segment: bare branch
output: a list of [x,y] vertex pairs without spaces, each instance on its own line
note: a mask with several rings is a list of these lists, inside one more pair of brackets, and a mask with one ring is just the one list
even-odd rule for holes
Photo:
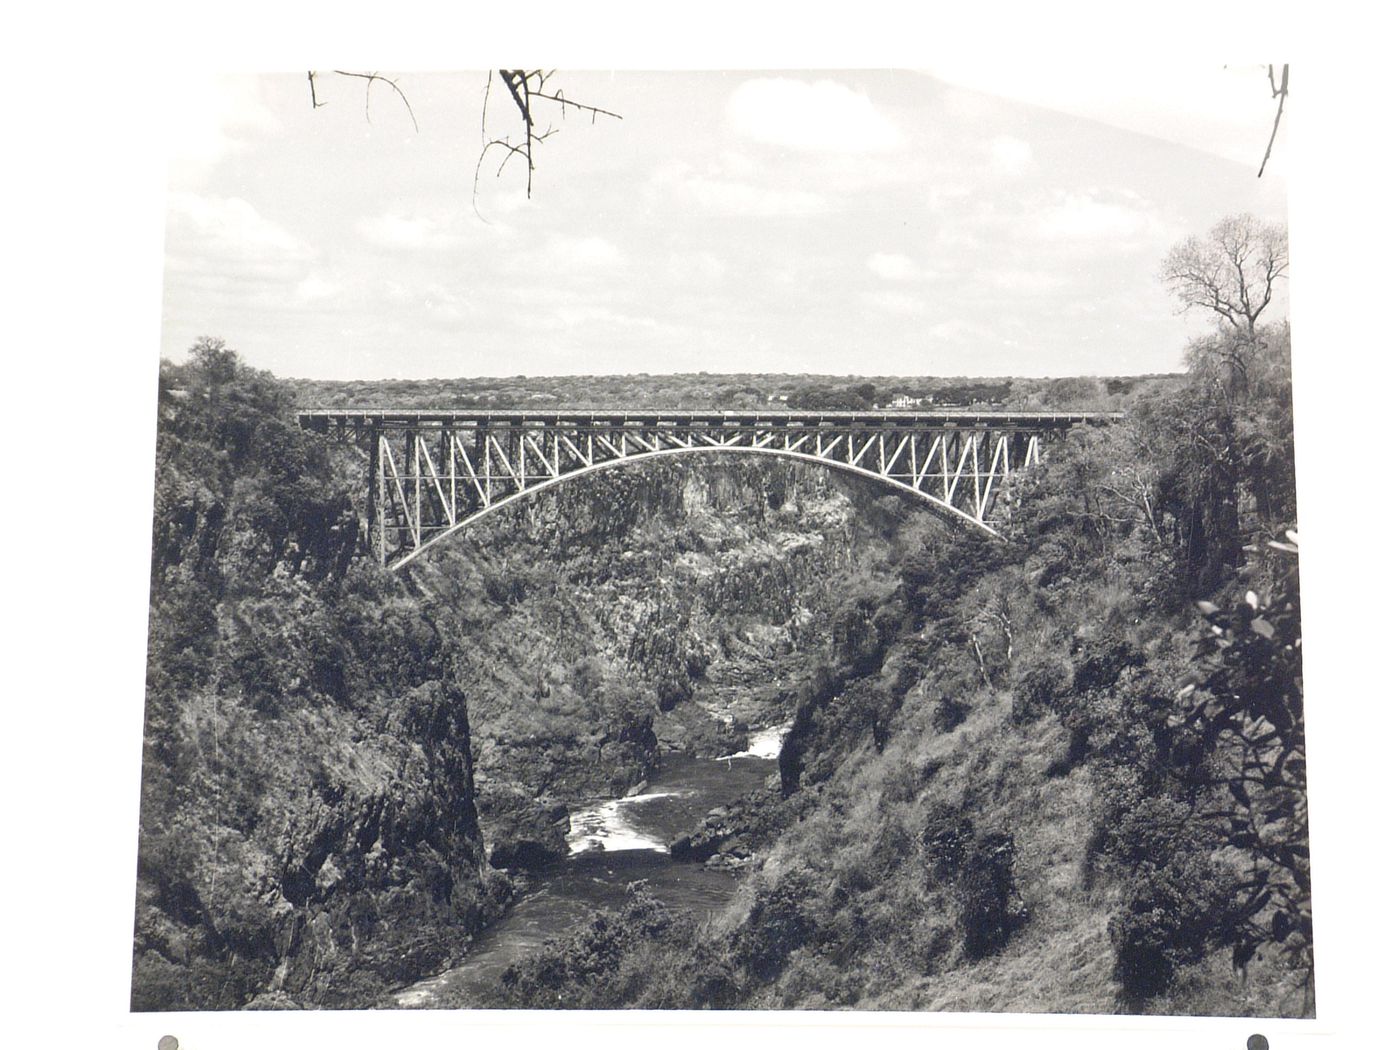
[[1280,79],[1276,86],[1274,76],[1274,66],[1270,64],[1268,72],[1272,97],[1278,98],[1278,105],[1270,138],[1257,177],[1261,177],[1269,159],[1275,141],[1288,92],[1289,65],[1285,63],[1282,67]]
[[366,118],[369,122],[369,112],[370,92],[374,82],[381,82],[387,84],[400,97],[408,112],[416,133],[419,129],[414,112],[408,99],[395,80],[381,75],[376,72],[360,72],[337,70],[332,70],[336,74],[342,76],[362,79],[366,80]]
[[310,90],[311,102],[313,110],[322,106],[326,104],[318,101],[316,91],[315,80],[316,72],[308,70],[307,75]]
[[[527,197],[531,196],[533,191],[534,147],[557,132],[552,126],[541,133],[536,131],[533,104],[536,99],[559,105],[562,118],[570,108],[589,114],[594,123],[599,115],[621,119],[620,115],[567,97],[561,90],[546,92],[545,88],[554,70],[497,69],[496,74],[505,86],[520,116],[524,130],[522,142],[513,143],[507,138],[486,139],[486,99],[483,100],[482,122],[483,158],[492,146],[501,146],[508,152],[497,172],[498,178],[511,156],[520,155],[526,161],[527,177]],[[490,78],[488,78],[487,95],[489,99]],[[474,181],[474,194],[479,183]],[[481,164],[478,162],[478,179]]]

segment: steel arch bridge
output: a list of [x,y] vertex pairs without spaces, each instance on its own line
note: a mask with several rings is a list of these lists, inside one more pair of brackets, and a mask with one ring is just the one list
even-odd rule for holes
[[371,536],[383,564],[395,570],[487,514],[565,481],[622,464],[681,454],[727,452],[786,457],[870,478],[912,495],[965,526],[996,536],[987,519],[1007,478],[1038,463],[1044,444],[1074,427],[1108,424],[1122,417],[1120,413],[979,411],[973,410],[842,412],[635,410],[542,412],[533,410],[450,411],[368,410],[308,410],[297,414],[302,428],[368,447],[370,458],[368,502]]

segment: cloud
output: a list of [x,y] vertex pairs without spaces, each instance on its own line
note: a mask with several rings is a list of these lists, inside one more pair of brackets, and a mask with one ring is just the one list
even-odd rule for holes
[[179,90],[168,92],[164,100],[170,132],[170,171],[172,186],[194,186],[202,183],[220,161],[246,147],[253,136],[268,136],[280,130],[280,122],[265,102],[261,80],[251,77],[191,71],[181,79]]
[[556,267],[572,271],[587,271],[614,267],[623,260],[622,252],[613,244],[598,235],[573,238],[556,238],[547,246],[547,254],[551,263]]
[[898,282],[914,282],[939,280],[942,276],[939,272],[922,267],[908,256],[901,253],[874,253],[867,259],[866,264],[868,269],[884,280]]
[[882,311],[895,314],[909,316],[921,314],[927,310],[927,304],[925,300],[903,292],[888,290],[880,290],[861,293],[862,300],[871,306]]
[[931,211],[936,212],[944,211],[948,206],[956,202],[965,200],[971,196],[973,192],[971,188],[963,185],[951,184],[936,185],[930,189],[928,196],[928,205]]
[[425,247],[438,232],[436,224],[424,217],[408,217],[393,212],[375,217],[361,220],[355,224],[356,232],[369,243],[382,248],[396,249]]
[[782,190],[760,187],[739,180],[709,178],[697,175],[669,175],[674,179],[673,190],[685,201],[713,214],[738,217],[763,218],[804,217],[820,214],[830,210],[829,201],[820,194],[805,190]]
[[702,251],[685,253],[671,253],[667,261],[667,272],[672,279],[686,281],[715,281],[724,277],[728,269],[723,260],[713,253]]
[[877,253],[870,256],[867,261],[867,267],[878,276],[887,280],[904,281],[916,279],[919,269],[908,256],[897,253]]
[[1016,268],[1003,268],[979,276],[983,283],[999,290],[1028,295],[1035,295],[1062,290],[1070,284],[1069,279],[1061,273],[1054,273],[1043,270]]
[[1035,227],[1042,238],[1054,240],[1109,242],[1130,242],[1161,235],[1162,225],[1135,194],[1117,194],[1117,201],[1103,199],[1103,193],[1091,192],[1064,194],[1058,203],[1042,211]]
[[867,96],[833,80],[810,82],[787,78],[758,78],[743,82],[728,99],[728,118],[733,129],[758,142],[801,150],[862,153],[886,151],[899,145],[902,137],[894,124],[874,106]]
[[932,325],[928,330],[929,335],[936,340],[952,343],[1001,343],[1005,341],[990,327],[963,319],[951,319]]
[[1034,165],[1034,154],[1030,144],[1021,139],[1006,135],[1001,135],[993,139],[988,146],[988,150],[994,170],[1003,175],[1010,177],[1019,177],[1029,172]]
[[168,268],[175,274],[200,275],[221,280],[262,279],[301,280],[314,253],[308,245],[283,227],[267,219],[248,202],[240,198],[207,197],[185,192],[175,192],[170,195],[169,225],[167,230]]
[[296,292],[298,298],[305,301],[314,301],[327,299],[335,297],[340,291],[340,285],[310,273],[297,285]]

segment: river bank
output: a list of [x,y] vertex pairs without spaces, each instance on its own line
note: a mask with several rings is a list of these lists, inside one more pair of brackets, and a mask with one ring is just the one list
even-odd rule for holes
[[501,974],[552,940],[567,935],[600,909],[622,907],[630,886],[642,881],[651,895],[673,910],[699,918],[727,907],[738,888],[738,880],[724,865],[674,859],[671,846],[738,800],[770,790],[776,798],[776,757],[785,726],[755,731],[746,750],[718,758],[698,758],[679,754],[663,755],[645,790],[628,797],[592,800],[571,813],[570,856],[546,870],[532,874],[516,902],[505,915],[475,938],[456,966],[395,992],[385,1005],[414,1008],[485,1008],[499,1005]]

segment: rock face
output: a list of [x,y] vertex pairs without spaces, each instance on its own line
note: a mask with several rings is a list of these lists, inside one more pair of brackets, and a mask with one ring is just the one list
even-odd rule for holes
[[490,845],[488,859],[493,868],[528,871],[550,866],[565,858],[569,851],[567,836],[570,826],[569,809],[564,803],[530,798],[519,788],[504,786],[482,796],[482,819]]
[[354,755],[367,769],[353,782],[336,771],[276,828],[257,825],[223,839],[224,855],[189,859],[207,877],[194,879],[167,863],[172,842],[156,833],[142,843],[132,1001],[135,1010],[154,1009],[365,1005],[386,988],[412,980],[448,961],[465,937],[501,913],[510,893],[509,881],[486,865],[473,801],[468,724],[461,698],[437,689],[420,689],[391,714],[379,739],[362,742]]
[[352,494],[362,482],[337,473],[324,448],[297,429],[286,390],[211,340],[193,350],[189,365],[163,367],[157,445],[150,618],[131,1005],[136,1011],[368,1005],[384,990],[442,964],[505,906],[510,880],[487,865],[476,815],[468,699],[446,672],[442,642],[415,592],[358,552]]
[[[527,870],[566,855],[567,813],[556,800],[620,793],[646,778],[660,747],[721,754],[742,748],[743,722],[771,724],[787,701],[780,681],[802,669],[800,653],[824,644],[837,581],[863,539],[849,487],[821,469],[727,456],[624,467],[569,484],[506,509],[415,564],[413,578],[385,573],[358,544],[355,504],[363,485],[363,460],[296,429],[287,390],[213,344],[162,372],[132,1005],[135,1010],[364,1006],[393,984],[424,976],[504,908],[511,882],[496,866]],[[742,694],[752,709],[731,710]]]

